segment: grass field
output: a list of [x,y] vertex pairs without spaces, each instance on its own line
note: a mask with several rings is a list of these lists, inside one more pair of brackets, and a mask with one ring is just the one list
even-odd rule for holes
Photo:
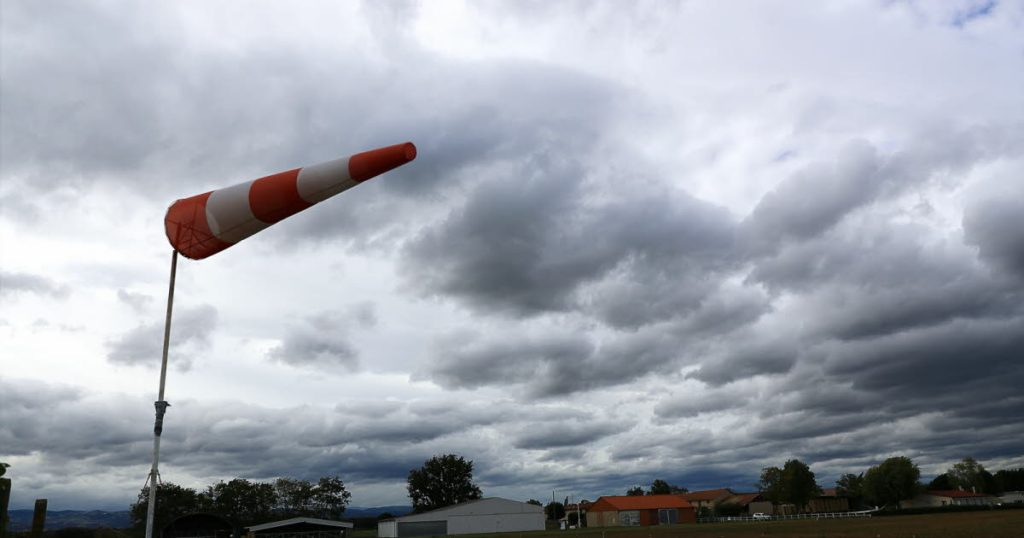
[[[502,534],[497,536],[509,538],[746,538],[775,537],[814,538],[1024,538],[1024,510],[952,513],[839,520],[811,520],[698,524],[636,528],[589,529]],[[495,538],[491,535],[473,535],[477,538]]]

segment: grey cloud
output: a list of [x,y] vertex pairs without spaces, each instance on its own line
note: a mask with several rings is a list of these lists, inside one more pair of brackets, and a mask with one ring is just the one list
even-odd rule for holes
[[532,425],[515,438],[514,443],[515,448],[537,450],[586,445],[613,434],[628,432],[632,427],[632,423],[627,421],[620,424],[605,422],[595,422],[587,423],[576,421],[549,423],[537,425]]
[[377,321],[374,304],[362,303],[354,306],[347,312],[328,311],[304,318],[300,323],[292,325],[287,331],[280,345],[269,350],[267,354],[268,358],[295,366],[310,367],[341,367],[352,370],[359,367],[358,351],[350,341],[350,332],[352,325],[364,328],[372,327]]
[[704,360],[698,370],[687,376],[716,386],[758,375],[770,375],[788,373],[797,360],[800,351],[792,342],[782,341],[771,341],[742,344],[723,357],[710,357]]
[[654,408],[655,416],[664,419],[671,418],[694,417],[704,413],[709,413],[739,408],[745,406],[749,400],[748,396],[728,391],[695,391],[690,393],[683,392],[662,400]]
[[70,293],[70,289],[67,285],[55,283],[51,279],[30,273],[0,271],[0,296],[12,297],[24,293],[43,295],[55,298],[66,298]]
[[126,304],[138,313],[144,312],[153,301],[152,297],[146,294],[131,292],[120,288],[117,293],[118,300]]
[[604,320],[615,325],[631,328],[674,316],[698,305],[708,287],[701,280],[715,279],[714,271],[729,267],[733,234],[732,218],[723,210],[689,196],[666,193],[647,195],[624,193],[606,203],[588,204],[582,190],[587,184],[582,163],[546,158],[530,164],[524,180],[498,179],[479,185],[461,208],[451,213],[440,225],[429,229],[406,247],[403,263],[408,280],[415,281],[424,293],[441,293],[461,299],[474,309],[524,315],[578,308],[580,285],[595,284],[580,292]]
[[1018,192],[1017,196],[1010,195],[998,198],[985,199],[972,205],[965,213],[963,220],[965,238],[968,243],[977,247],[981,258],[1001,269],[1024,280],[1024,201]]
[[[217,324],[218,316],[217,310],[208,304],[196,307],[181,309],[174,314],[171,325],[169,363],[178,370],[187,371],[195,361],[199,352],[209,346],[211,336]],[[107,342],[108,351],[107,358],[111,363],[129,365],[145,365],[156,368],[160,365],[164,329],[162,321],[153,323],[140,325],[117,338]]]

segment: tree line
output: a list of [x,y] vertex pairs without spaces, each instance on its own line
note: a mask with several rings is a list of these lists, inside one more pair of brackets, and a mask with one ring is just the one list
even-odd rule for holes
[[[198,512],[213,513],[224,517],[234,524],[244,527],[274,519],[285,519],[293,517],[314,517],[326,519],[337,519],[341,517],[350,501],[351,496],[338,476],[320,478],[317,483],[293,478],[279,478],[271,482],[257,482],[239,478],[211,485],[201,491],[166,482],[158,485],[156,508],[154,512],[154,528],[159,529],[181,515]],[[149,486],[142,488],[137,500],[129,509],[133,528],[142,530],[145,526],[149,500]]]

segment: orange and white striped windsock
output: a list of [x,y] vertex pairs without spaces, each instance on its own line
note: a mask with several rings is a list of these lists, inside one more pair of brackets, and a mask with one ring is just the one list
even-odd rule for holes
[[416,148],[410,141],[402,144],[371,150],[335,160],[279,173],[233,186],[178,200],[169,207],[165,217],[165,232],[175,251],[191,259],[202,259],[221,251],[277,222],[358,184],[413,160],[416,156]]

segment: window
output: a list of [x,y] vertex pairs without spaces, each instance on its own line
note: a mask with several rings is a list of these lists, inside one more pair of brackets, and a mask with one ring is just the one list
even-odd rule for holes
[[678,524],[678,509],[673,508],[669,509],[658,509],[658,518],[659,524],[665,525],[670,524]]
[[625,526],[640,526],[640,516],[639,511],[635,510],[630,511],[619,511],[620,521],[620,525]]

